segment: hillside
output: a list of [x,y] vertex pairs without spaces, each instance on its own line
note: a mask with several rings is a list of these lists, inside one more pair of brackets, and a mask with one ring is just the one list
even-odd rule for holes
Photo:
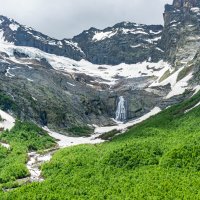
[[200,97],[200,92],[190,99],[182,103],[172,107],[141,123],[135,126],[122,135],[115,137],[112,141],[97,145],[84,145],[62,149],[55,153],[51,161],[42,166],[42,173],[45,179],[43,182],[30,184],[6,193],[1,193],[1,199],[27,199],[87,199],[184,199],[200,199],[199,188],[199,182],[200,178],[199,169],[199,155],[200,147],[199,145],[200,131],[199,125],[200,121],[199,115],[200,109],[199,105]]
[[0,200],[71,200],[75,199],[120,200],[159,200],[180,199],[193,200],[200,199],[200,147],[199,143],[200,133],[200,0],[173,0],[172,4],[165,5],[164,16],[164,25],[148,25],[131,22],[122,22],[101,30],[96,28],[86,30],[70,39],[57,40],[4,16],[0,16]]

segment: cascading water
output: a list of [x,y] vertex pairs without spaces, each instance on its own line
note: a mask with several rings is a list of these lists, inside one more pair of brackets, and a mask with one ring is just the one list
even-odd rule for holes
[[115,120],[119,121],[123,121],[122,122],[126,120],[127,116],[125,101],[124,97],[122,96],[120,96],[119,99],[118,106],[117,104],[116,116]]

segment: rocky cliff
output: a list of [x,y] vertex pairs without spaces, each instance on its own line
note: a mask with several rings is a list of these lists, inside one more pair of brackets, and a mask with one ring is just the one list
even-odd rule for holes
[[142,62],[149,59],[155,62],[159,61],[163,55],[163,50],[157,47],[158,42],[160,41],[163,27],[160,25],[146,25],[127,22],[123,22],[111,27],[107,28],[103,30],[92,28],[83,32],[79,35],[74,37],[73,41],[78,43],[79,45],[85,53],[86,59],[93,63],[98,64],[107,64],[116,65],[122,63],[129,63],[127,64]]
[[[173,5],[165,5],[164,20],[164,28],[162,38],[159,45],[165,52],[165,57],[171,62],[178,66],[182,64],[192,60],[196,53],[199,48],[199,39],[200,29],[199,25],[200,17],[200,1],[190,0],[186,1],[182,0],[174,0]],[[192,48],[192,51],[188,50]]]
[[81,49],[78,44],[69,39],[68,41],[67,39],[59,40],[55,39],[41,33],[31,28],[20,24],[14,20],[6,17],[4,16],[0,16],[0,37],[4,39],[3,40],[16,45],[17,46],[27,46],[37,48],[45,52],[62,56],[68,57],[76,60],[80,60],[86,57],[84,53]]
[[101,30],[94,28],[92,28],[71,39],[58,40],[50,37],[32,29],[31,27],[24,26],[13,20],[3,16],[0,16],[0,36],[6,41],[14,44],[18,46],[27,46],[37,48],[45,52],[71,58],[77,60],[86,59],[91,62],[97,64],[110,64],[114,65],[122,63],[134,63],[141,62],[148,59],[152,59],[152,61],[158,61],[163,55],[163,51],[157,47],[157,44],[160,40],[163,27],[160,25],[149,25],[151,26],[127,22],[123,22],[111,27]]
[[31,120],[43,126],[58,130],[64,133],[87,134],[92,130],[94,124],[101,126],[113,124],[120,97],[122,97],[127,121],[141,116],[156,107],[165,108],[189,97],[199,90],[200,78],[199,72],[200,60],[200,1],[182,1],[174,0],[173,5],[165,5],[164,20],[164,27],[157,25],[147,25],[125,22],[120,23],[102,30],[92,28],[69,40],[56,40],[25,26],[21,25],[13,20],[2,16],[0,18],[0,108],[13,113],[21,119]]

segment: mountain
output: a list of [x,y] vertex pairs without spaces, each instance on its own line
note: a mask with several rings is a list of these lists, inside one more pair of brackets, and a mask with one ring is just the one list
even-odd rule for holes
[[112,27],[101,30],[95,28],[85,31],[72,39],[67,39],[59,40],[55,39],[36,31],[29,27],[21,25],[17,22],[4,16],[0,16],[0,28],[1,30],[0,35],[3,40],[12,43],[17,46],[25,46],[37,48],[48,53],[67,57],[76,60],[85,59],[95,64],[119,64],[123,62],[128,63],[135,63],[143,61],[150,58],[154,61],[158,61],[163,53],[163,51],[156,46],[161,37],[163,27],[160,25],[149,25],[151,26],[126,22],[119,23]]
[[[1,30],[0,55],[0,129],[6,128],[10,129],[0,133],[0,199],[4,200],[51,199],[61,200],[66,199],[166,199],[199,199],[200,173],[200,147],[199,143],[200,133],[200,67],[200,0],[174,0],[172,5],[166,5],[164,15],[164,26],[161,33],[157,30],[158,26],[137,25],[133,23],[121,23],[104,30],[91,29],[70,40],[78,46],[85,54],[84,59],[73,59],[55,52],[54,47],[50,53],[42,49],[43,44],[49,45],[46,38],[41,46],[17,45],[15,39],[8,41],[7,28],[10,32],[10,37],[14,39],[17,29],[15,20],[8,19]],[[115,45],[119,54],[123,53],[127,63],[122,63],[121,58],[117,60],[116,65],[110,65],[113,61],[107,53],[112,52]],[[132,59],[129,64],[128,49],[131,42],[138,46],[138,57]],[[161,39],[155,41],[144,48],[145,41],[151,35],[161,35]],[[94,60],[89,55],[90,48],[99,53]],[[134,29],[133,33],[125,34],[121,32],[129,26],[128,30]],[[151,53],[156,48],[161,54],[155,57]],[[119,40],[124,40],[124,48],[118,44]],[[7,113],[9,113],[22,120],[16,120]],[[101,48],[109,49],[104,53]],[[127,36],[131,41],[127,44]],[[18,43],[23,42],[18,38]]]
[[63,133],[79,134],[79,130],[86,135],[92,133],[95,126],[106,126],[115,124],[116,112],[119,104],[123,104],[123,121],[128,121],[141,116],[156,107],[163,109],[190,97],[199,90],[199,10],[199,1],[174,1],[172,5],[165,5],[164,22],[164,28],[160,25],[145,25],[127,22],[120,23],[102,30],[94,28],[85,31],[71,39],[56,40],[25,26],[21,25],[13,20],[3,16],[0,17],[0,83],[1,87],[0,96],[0,105],[2,109],[13,113],[21,119],[31,120],[43,126],[58,130]]
[[63,40],[59,40],[52,38],[37,31],[29,27],[21,25],[12,19],[8,18],[4,16],[0,16],[0,36],[3,41],[8,41],[6,42],[12,43],[17,46],[23,46],[34,47],[39,49],[45,52],[62,56],[64,56],[77,60],[79,60],[86,57],[84,53],[78,45],[78,44],[70,40],[64,39]]
[[121,63],[125,63],[129,64],[141,62],[148,59],[154,62],[158,61],[162,58],[163,54],[163,50],[157,47],[158,42],[160,41],[163,28],[161,25],[146,25],[127,22],[122,22],[111,27],[101,30],[94,28],[84,31],[80,35],[76,36],[71,40],[78,43],[81,48],[85,53],[87,60],[95,64],[103,64],[116,65]]
[[[46,152],[41,150],[52,147],[54,141],[38,127],[28,124],[17,123],[14,129],[0,136],[0,141],[4,141],[12,145],[13,150],[8,151],[4,148],[0,146],[1,158],[0,185],[4,191],[0,190],[0,199],[5,200],[48,199],[46,200],[54,199],[58,200],[69,199],[133,199],[141,200],[146,199],[199,199],[199,184],[200,180],[199,171],[200,148],[199,144],[200,132],[200,119],[199,115],[200,109],[200,92],[190,99],[163,111],[157,115],[131,128],[124,133],[114,138],[110,141],[99,145],[94,145],[88,144],[65,148],[58,151],[54,154],[51,160],[42,165],[42,173],[40,176],[39,182],[29,183],[29,175],[25,164],[27,156],[27,150],[32,151],[33,148],[41,151],[45,154],[38,159],[39,163],[43,160],[47,161],[49,156],[52,152]],[[28,163],[35,163],[34,157],[34,153],[29,153],[29,159]],[[113,133],[109,133],[105,136],[109,137]]]

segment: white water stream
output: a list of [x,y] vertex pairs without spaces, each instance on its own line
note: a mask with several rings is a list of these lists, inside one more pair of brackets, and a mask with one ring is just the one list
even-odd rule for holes
[[41,171],[40,166],[45,162],[50,161],[53,154],[57,150],[61,148],[68,147],[81,144],[94,144],[103,142],[103,140],[96,138],[100,135],[98,134],[94,134],[93,136],[89,137],[71,137],[59,134],[50,130],[46,127],[43,127],[44,130],[48,132],[49,135],[57,140],[58,148],[53,150],[46,151],[46,153],[42,154],[40,154],[36,152],[32,152],[28,153],[29,160],[26,165],[30,173],[30,181],[33,182],[40,182],[44,180],[41,175]]
[[43,164],[45,162],[50,161],[50,160],[52,156],[55,151],[54,149],[54,151],[50,151],[44,154],[40,154],[35,152],[28,153],[29,160],[26,165],[30,173],[30,181],[33,182],[40,182],[44,180],[41,175],[41,171],[40,168],[41,164]]
[[116,116],[115,120],[119,121],[123,121],[122,122],[126,120],[127,118],[127,113],[125,104],[125,100],[123,96],[120,96],[119,99],[118,106],[117,104]]

